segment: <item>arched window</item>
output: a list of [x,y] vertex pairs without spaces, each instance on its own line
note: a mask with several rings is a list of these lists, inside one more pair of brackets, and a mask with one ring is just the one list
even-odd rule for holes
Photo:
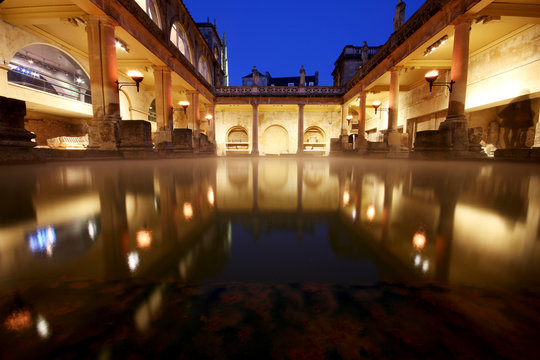
[[157,5],[155,0],[136,0],[136,3],[147,13],[154,23],[156,23],[161,30],[162,28],[162,24],[161,19],[159,15],[159,9]]
[[201,75],[211,84],[212,84],[212,78],[207,60],[203,55],[199,59],[198,66],[198,70]]
[[171,28],[170,39],[171,41],[189,61],[192,62],[191,51],[185,30],[179,22],[175,22]]
[[88,76],[75,60],[65,53],[54,47],[42,44],[34,44],[25,47],[16,53],[9,63],[8,80],[9,82],[53,94],[88,103],[91,103],[90,86],[90,81]]

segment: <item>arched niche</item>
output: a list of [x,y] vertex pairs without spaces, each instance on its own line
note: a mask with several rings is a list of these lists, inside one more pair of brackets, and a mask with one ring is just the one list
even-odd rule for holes
[[283,127],[279,125],[272,125],[265,129],[263,134],[261,143],[262,147],[262,151],[266,154],[281,154],[289,152],[289,135],[287,130]]
[[226,142],[225,146],[227,153],[233,154],[234,153],[247,153],[249,146],[249,138],[248,133],[246,129],[240,126],[234,126],[228,130],[226,138]]
[[318,152],[325,151],[326,147],[326,134],[321,128],[314,126],[307,128],[304,133],[303,140],[304,147],[304,151],[313,151]]
[[57,48],[46,44],[33,44],[25,47],[18,51],[10,61],[8,73],[8,82],[19,85],[80,101],[91,104],[90,80],[87,74],[84,70],[71,56]]

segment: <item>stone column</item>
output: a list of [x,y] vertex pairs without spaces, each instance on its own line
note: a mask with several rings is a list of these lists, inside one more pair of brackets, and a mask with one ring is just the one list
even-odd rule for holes
[[358,125],[357,151],[360,153],[366,152],[367,148],[367,141],[365,137],[365,132],[366,110],[366,92],[361,91],[358,98],[359,102]]
[[200,123],[200,112],[199,95],[197,91],[188,91],[187,93],[188,101],[191,103],[187,109],[188,120],[188,124],[191,124],[192,128],[192,132],[193,146],[194,152],[199,152],[199,145]]
[[388,121],[388,138],[387,143],[389,147],[394,149],[399,148],[401,141],[401,135],[397,132],[397,128],[399,108],[399,74],[402,67],[400,66],[395,66],[390,69],[391,74],[389,94]]
[[439,127],[440,130],[450,130],[451,134],[452,151],[467,151],[469,146],[468,137],[468,124],[465,115],[465,104],[467,84],[467,79],[469,55],[469,40],[471,20],[467,18],[461,20],[455,25],[454,42],[451,70],[451,80],[455,81],[452,91],[449,97],[449,101],[447,118]]
[[211,104],[206,106],[207,116],[209,113],[212,117],[209,124],[208,123],[208,128],[207,133],[209,141],[210,141],[215,144],[216,143],[215,128],[216,130],[215,123],[216,119],[215,118],[215,104]]
[[165,66],[153,66],[155,82],[155,99],[156,113],[157,131],[155,134],[154,141],[157,147],[160,148],[167,147],[172,145],[173,115],[172,106],[173,108],[172,97],[172,87],[171,72],[169,68]]
[[253,110],[252,132],[252,150],[251,154],[254,155],[259,155],[258,142],[258,104],[252,104]]
[[342,104],[341,109],[341,126],[340,137],[340,141],[341,151],[349,149],[348,136],[348,130],[346,118],[348,111],[348,106]]
[[120,118],[119,95],[115,81],[118,81],[115,41],[115,28],[114,20],[106,16],[95,15],[86,16],[90,76],[90,83],[92,95],[93,119],[88,122],[89,128],[89,148],[108,150],[117,149],[118,125]]
[[303,154],[304,148],[304,104],[299,104],[298,126],[298,139],[297,154]]

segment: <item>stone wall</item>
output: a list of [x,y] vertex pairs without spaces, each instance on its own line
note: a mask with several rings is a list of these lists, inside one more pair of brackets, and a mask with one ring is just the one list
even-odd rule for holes
[[62,136],[71,136],[76,137],[85,135],[89,132],[84,119],[75,119],[65,118],[58,116],[54,116],[49,114],[45,114],[33,111],[28,111],[25,117],[25,129],[36,134],[36,142],[38,146],[47,146],[47,139]]

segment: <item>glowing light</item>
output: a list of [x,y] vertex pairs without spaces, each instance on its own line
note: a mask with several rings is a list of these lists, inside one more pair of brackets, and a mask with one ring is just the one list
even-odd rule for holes
[[413,245],[416,250],[420,251],[424,249],[426,243],[426,239],[425,232],[421,230],[420,230],[416,232],[413,237],[412,242]]
[[56,237],[54,228],[50,226],[46,227],[48,228],[37,229],[35,233],[30,234],[28,238],[31,252],[45,252],[49,256],[51,256],[54,247],[56,243]]
[[18,310],[11,313],[5,320],[4,324],[8,330],[20,332],[29,328],[32,324],[32,317],[30,311],[24,309],[22,310]]
[[130,270],[130,271],[134,272],[138,267],[140,262],[139,256],[137,252],[132,252],[128,254],[128,266]]
[[367,209],[367,213],[366,213],[368,221],[371,222],[374,220],[375,214],[375,206],[371,204],[372,205],[369,205]]
[[381,101],[377,100],[375,100],[374,102],[373,100],[372,106],[374,107],[378,107],[382,104]]
[[208,119],[208,121],[212,120],[213,116],[211,114],[207,114],[205,117],[207,121]]
[[89,220],[88,225],[88,231],[89,237],[93,240],[95,239],[97,232],[97,227],[94,220]]
[[418,254],[417,253],[414,259],[414,264],[417,268],[420,265],[421,261],[421,256]]
[[151,246],[152,240],[152,232],[148,230],[142,229],[144,230],[139,230],[136,234],[137,246],[140,248],[147,248]]
[[[439,74],[440,73],[436,70],[432,70],[425,74],[425,78],[429,80],[427,81],[434,81],[438,78]],[[431,80],[432,79],[434,80]]]
[[422,264],[422,270],[424,273],[428,271],[429,269],[429,262],[428,260],[424,260]]
[[187,107],[186,108],[190,105],[190,102],[188,101],[183,100],[185,101],[179,101],[179,103],[178,104],[183,107]]
[[183,214],[185,219],[188,220],[192,219],[194,214],[193,208],[191,203],[187,202],[183,204]]
[[209,187],[207,194],[207,197],[209,204],[213,206],[215,202],[215,197],[214,192],[212,188],[213,187]]
[[350,198],[350,194],[348,190],[346,190],[345,192],[344,190],[343,197],[343,205],[345,206],[349,204]]
[[137,80],[135,79],[142,79],[144,77],[140,71],[134,70],[129,70],[127,74],[129,76],[135,81]]
[[38,315],[36,325],[36,329],[38,333],[39,336],[44,339],[48,338],[50,335],[50,331],[49,324],[45,318],[41,315]]
[[352,214],[352,219],[355,220],[356,220],[357,216],[357,214],[356,209],[353,209]]

